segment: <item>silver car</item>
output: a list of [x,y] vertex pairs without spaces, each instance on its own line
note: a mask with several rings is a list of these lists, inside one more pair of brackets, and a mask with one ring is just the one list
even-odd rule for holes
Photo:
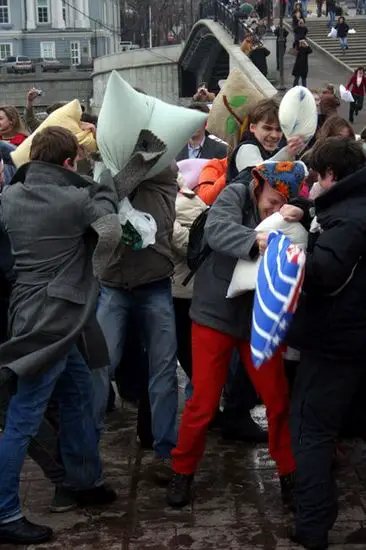
[[26,56],[10,56],[6,58],[6,59],[4,64],[6,68],[8,73],[25,73],[34,72],[33,64],[30,58]]
[[61,62],[55,58],[42,58],[41,61],[41,67],[43,72],[52,71],[59,72],[61,69]]

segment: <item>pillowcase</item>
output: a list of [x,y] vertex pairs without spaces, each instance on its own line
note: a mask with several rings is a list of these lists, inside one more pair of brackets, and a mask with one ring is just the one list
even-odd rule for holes
[[34,135],[45,128],[52,126],[57,126],[65,128],[71,131],[76,137],[80,145],[84,146],[89,152],[94,153],[97,149],[96,141],[91,131],[89,130],[83,130],[80,128],[80,124],[82,113],[80,102],[76,99],[51,113],[29,137],[13,152],[11,154],[12,159],[17,168],[29,161],[29,157],[31,145]]
[[313,95],[308,89],[301,86],[296,86],[288,91],[284,96],[280,104],[279,111],[279,120],[282,131],[287,139],[294,136],[299,136],[303,138],[306,144],[315,134],[317,129],[318,117],[316,103]]
[[198,159],[187,159],[177,162],[178,167],[179,171],[183,176],[185,181],[185,186],[192,190],[199,185],[199,180],[201,173],[203,169],[209,161],[208,159],[196,158]]
[[268,245],[259,269],[253,309],[251,337],[251,349],[253,364],[258,370],[263,363],[273,356],[284,341],[298,304],[304,278],[306,256],[304,252],[298,247],[292,244],[289,239],[279,232],[271,232],[268,239]]
[[149,130],[166,145],[167,150],[146,176],[152,177],[168,167],[182,149],[194,132],[206,123],[207,115],[199,111],[168,104],[156,98],[135,91],[117,72],[113,71],[108,81],[101,110],[98,118],[97,139],[98,146],[104,163],[114,176],[124,168],[132,155],[142,130]]
[[[227,298],[233,298],[248,291],[254,290],[256,287],[259,269],[261,264],[262,257],[258,257],[255,261],[250,261],[239,259],[234,270],[227,294]],[[304,227],[299,222],[286,222],[280,213],[277,212],[262,221],[256,228],[256,232],[261,232],[268,233],[274,230],[281,231],[287,237],[289,241],[305,250],[307,245],[308,234]]]
[[220,92],[214,101],[208,119],[207,130],[227,143],[231,152],[239,142],[242,134],[246,129],[247,117],[249,110],[265,97],[238,68],[234,68],[230,73],[227,79],[223,84]]

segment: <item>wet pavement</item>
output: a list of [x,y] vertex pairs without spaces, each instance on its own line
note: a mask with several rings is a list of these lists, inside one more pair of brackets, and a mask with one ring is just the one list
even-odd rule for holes
[[[23,508],[29,519],[47,524],[55,529],[55,540],[44,545],[23,547],[28,549],[51,550],[256,550],[294,549],[299,547],[286,540],[286,529],[291,523],[292,517],[283,510],[280,498],[278,479],[265,447],[223,442],[218,432],[209,434],[206,454],[196,479],[196,498],[192,506],[181,510],[173,510],[166,505],[164,488],[157,487],[152,478],[153,453],[139,450],[135,436],[136,414],[133,408],[124,406],[109,416],[102,446],[106,480],[118,491],[118,499],[114,504],[102,509],[84,509],[62,514],[51,514],[48,509],[54,491],[36,465],[28,459],[22,474],[21,491]],[[340,497],[340,517],[331,535],[331,550],[360,550],[366,548],[366,534],[363,541],[356,545],[358,534],[366,533],[366,475],[365,446],[360,443],[347,443],[346,465],[338,470]],[[2,545],[3,550],[11,550],[14,546]]]

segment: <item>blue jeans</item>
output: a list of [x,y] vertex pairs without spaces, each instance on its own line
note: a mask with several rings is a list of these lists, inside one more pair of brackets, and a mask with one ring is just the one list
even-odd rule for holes
[[[132,307],[138,320],[142,339],[148,353],[149,365],[149,391],[152,419],[152,431],[155,442],[154,447],[157,454],[162,457],[169,457],[172,449],[176,446],[177,434],[177,411],[178,405],[177,364],[176,354],[177,350],[175,320],[171,290],[171,283],[169,279],[145,285],[129,290],[102,286],[97,313],[97,319],[103,331],[107,344],[111,361],[112,373],[120,363],[122,357],[129,312]],[[99,395],[95,398],[102,400]]]
[[346,37],[342,37],[344,38],[339,38],[340,44],[342,49],[347,49],[348,45],[348,38]]
[[301,2],[303,14],[306,19],[308,12],[308,0],[302,0]]
[[328,11],[328,27],[330,28],[335,26],[335,21],[336,17],[335,12],[329,11]]
[[0,524],[14,521],[22,517],[18,493],[20,474],[31,437],[37,434],[52,393],[59,402],[60,426],[60,450],[66,473],[64,484],[73,489],[85,489],[93,487],[101,483],[102,470],[98,449],[98,437],[93,415],[93,398],[90,372],[79,351],[74,346],[68,356],[46,371],[32,378],[19,380],[17,392],[11,399],[7,413],[4,433],[0,441]]

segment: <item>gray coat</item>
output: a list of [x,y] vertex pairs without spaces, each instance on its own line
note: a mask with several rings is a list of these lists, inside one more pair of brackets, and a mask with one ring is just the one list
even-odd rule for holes
[[[94,352],[101,352],[99,366],[109,363],[104,340],[94,318],[99,288],[98,281],[94,276],[92,258],[97,240],[96,233],[90,228],[107,217],[117,211],[117,194],[111,177],[107,172],[100,184],[93,183],[76,174],[58,166],[40,162],[32,162],[22,167],[16,174],[12,184],[4,191],[1,204],[3,221],[10,237],[14,259],[16,280],[12,292],[9,313],[11,339],[0,347],[0,367],[9,367],[19,376],[33,375],[46,368],[50,368],[67,354],[73,345],[82,341],[86,355],[98,362]],[[88,340],[95,344],[92,352],[88,346]]]
[[238,259],[253,260],[258,254],[258,249],[255,244],[256,240],[256,233],[254,229],[260,222],[259,215],[254,197],[250,188],[241,184],[231,184],[222,191],[209,212],[205,228],[205,237],[212,251],[195,276],[194,291],[190,314],[193,321],[197,323],[246,341],[250,340],[250,329],[254,292],[249,292],[243,295],[230,299],[226,298],[228,288]]

